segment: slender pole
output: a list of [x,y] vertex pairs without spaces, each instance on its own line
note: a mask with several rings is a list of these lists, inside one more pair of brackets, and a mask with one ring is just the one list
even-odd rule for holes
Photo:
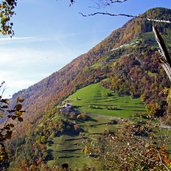
[[153,26],[153,30],[155,37],[156,40],[158,44],[160,49],[160,53],[162,57],[160,59],[161,64],[167,75],[170,81],[171,81],[171,60],[169,56],[169,54],[166,47],[165,43],[162,37],[159,32],[155,26]]

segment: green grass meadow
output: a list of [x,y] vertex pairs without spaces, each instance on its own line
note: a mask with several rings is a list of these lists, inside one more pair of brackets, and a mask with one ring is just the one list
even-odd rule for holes
[[83,143],[84,139],[90,136],[100,137],[102,133],[103,134],[105,130],[114,130],[120,125],[112,125],[106,124],[109,122],[115,118],[115,117],[99,115],[93,115],[93,119],[83,122],[79,122],[79,127],[83,128],[84,132],[74,136],[65,134],[59,137],[54,137],[53,140],[53,144],[47,148],[50,150],[52,150],[52,154],[54,158],[53,160],[49,160],[47,164],[48,164],[49,168],[57,165],[61,165],[61,163],[68,163],[70,167],[74,169],[77,168],[82,168],[86,165],[88,167],[94,167],[98,170],[102,170],[100,168],[100,163],[96,160],[90,157],[82,151],[84,147],[82,141]]
[[98,114],[114,116],[125,118],[128,118],[133,117],[136,112],[144,112],[145,110],[144,104],[141,102],[139,98],[134,99],[129,96],[118,96],[118,94],[106,89],[99,84],[92,84],[88,86],[77,91],[72,95],[65,100],[69,102],[73,105],[77,107],[82,112],[84,112],[92,114]]
[[[122,125],[119,124],[113,125],[108,124],[110,121],[119,119],[116,117],[122,117],[127,118],[133,116],[132,113],[139,111],[144,111],[144,105],[140,101],[140,99],[133,99],[129,96],[120,97],[115,93],[109,90],[104,88],[99,84],[93,84],[79,90],[75,93],[67,98],[63,103],[72,103],[79,110],[83,112],[89,113],[92,119],[84,122],[78,122],[79,127],[85,131],[78,135],[74,136],[70,135],[63,135],[60,137],[54,137],[53,140],[54,143],[47,148],[52,150],[53,158],[55,159],[48,161],[48,166],[52,167],[58,164],[64,163],[68,163],[70,167],[75,168],[82,168],[86,165],[91,167],[95,167],[98,170],[100,167],[100,163],[86,154],[84,154],[82,150],[84,147],[82,143],[85,140],[81,137],[89,137],[93,136],[94,138],[101,136],[104,132],[109,130],[113,131]],[[116,110],[108,110],[112,107],[118,108]],[[91,106],[97,107],[92,109]]]
[[[118,128],[123,126],[125,122],[118,124],[107,124],[114,120],[121,120],[118,118],[129,118],[134,117],[135,112],[144,112],[145,110],[144,104],[141,102],[139,98],[134,99],[129,96],[124,96],[120,97],[115,93],[103,87],[98,83],[96,84],[92,84],[75,92],[75,93],[67,98],[63,103],[70,103],[76,107],[80,111],[88,113],[91,119],[84,121],[78,121],[79,127],[85,130],[79,134],[74,136],[65,134],[59,137],[53,137],[53,144],[47,148],[50,150],[52,150],[53,160],[48,161],[48,166],[52,167],[56,165],[61,165],[61,163],[68,163],[71,168],[74,169],[78,168],[82,168],[86,165],[88,167],[94,167],[98,170],[101,170],[101,163],[95,159],[89,156],[83,152],[84,144],[84,138],[92,137],[96,139],[102,135],[106,131],[113,131],[115,132]],[[170,135],[170,130],[161,129],[161,132],[157,133],[161,139],[163,136]],[[170,149],[168,144],[166,149]],[[129,122],[133,122],[130,119]]]

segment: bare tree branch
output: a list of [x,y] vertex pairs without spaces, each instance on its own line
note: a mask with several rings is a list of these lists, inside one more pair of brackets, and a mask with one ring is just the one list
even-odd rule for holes
[[171,60],[169,56],[169,53],[168,52],[165,44],[164,41],[159,32],[155,26],[153,26],[153,31],[157,42],[159,46],[161,55],[162,57],[160,61],[161,61],[161,64],[167,75],[170,81],[171,81]]
[[162,23],[166,23],[171,24],[171,21],[167,20],[160,20],[154,19],[146,18],[147,21],[150,21]]
[[105,12],[97,12],[89,14],[84,14],[80,12],[79,14],[80,14],[84,17],[86,17],[98,15],[104,15],[113,16],[111,17],[116,16],[121,16],[133,18],[138,17],[138,16],[131,15],[127,14],[116,14]]
[[147,18],[145,18],[138,15],[139,16],[128,14],[117,14],[106,12],[98,12],[87,14],[85,14],[81,12],[78,14],[80,14],[84,17],[88,17],[98,15],[105,15],[114,17],[119,16],[127,17],[132,18],[136,18],[136,17],[141,19],[144,20],[155,22],[160,23],[166,23],[171,24],[171,21],[167,20],[162,20]]
[[[87,14],[85,14],[81,12],[78,14],[80,14],[84,17],[88,17],[98,15],[105,15],[114,17],[116,16],[120,16],[133,18],[138,17],[142,19],[144,19],[148,21],[163,23],[167,23],[171,24],[171,21],[167,20],[162,20],[147,18],[142,17],[138,15],[124,14],[118,14],[107,12],[102,12],[98,11],[93,13]],[[105,6],[109,6],[115,3],[123,3],[129,1],[127,0],[100,0],[100,2],[95,4],[99,7],[98,8],[99,10],[102,3]],[[70,0],[71,5],[70,3],[71,6],[73,4],[77,1],[75,0]]]
[[[127,1],[129,0],[104,0],[105,2],[100,1],[102,2],[100,3],[104,3],[106,5],[110,5],[114,3],[122,3]],[[70,0],[70,2],[72,5],[75,1],[76,0]]]
[[70,6],[74,4],[75,2],[75,0],[70,0]]
[[122,3],[128,1],[126,0],[110,0],[110,3]]
[[171,60],[169,56],[169,52],[168,52],[165,44],[164,41],[159,32],[155,26],[153,26],[153,31],[157,42],[160,48],[161,54],[168,63],[169,63],[169,64],[171,68]]
[[97,0],[94,2],[96,6],[89,6],[89,8],[91,8],[100,9],[111,5],[115,3],[123,3],[129,0]]
[[118,3],[123,3],[129,0],[105,0],[107,1],[103,4],[106,6],[110,6],[111,4]]

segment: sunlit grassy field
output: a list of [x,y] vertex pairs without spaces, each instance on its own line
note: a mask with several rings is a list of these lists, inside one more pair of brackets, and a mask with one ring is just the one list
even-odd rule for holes
[[[96,139],[101,136],[104,132],[109,130],[114,132],[118,127],[122,127],[124,123],[114,124],[107,124],[113,120],[121,120],[117,117],[127,118],[134,117],[135,112],[144,112],[145,110],[144,104],[138,99],[133,99],[129,96],[124,96],[120,97],[115,93],[109,90],[104,88],[99,84],[93,84],[79,90],[75,93],[67,98],[63,103],[72,103],[79,110],[83,112],[90,113],[91,119],[87,121],[81,122],[76,123],[85,131],[78,135],[69,135],[65,134],[59,137],[53,137],[53,144],[50,146],[48,146],[48,149],[52,150],[53,160],[48,161],[48,166],[53,167],[51,166],[59,165],[62,163],[68,163],[71,168],[82,168],[86,165],[89,166],[94,167],[98,170],[100,170],[101,166],[99,162],[93,158],[89,157],[88,158],[88,154],[84,154],[83,150],[84,146],[84,138],[92,137]],[[163,136],[170,135],[170,130],[165,130],[161,129],[158,133],[158,136],[162,138]],[[167,142],[167,149],[170,150],[169,145]],[[129,122],[133,122],[130,119]]]
[[106,89],[99,84],[92,84],[88,86],[77,91],[72,95],[65,100],[69,102],[73,105],[77,107],[80,111],[92,114],[98,114],[114,116],[126,118],[132,117],[136,112],[144,112],[145,110],[144,105],[140,100],[139,98],[134,99],[129,96],[118,96],[118,94]]
[[83,168],[85,165],[89,167],[95,167],[98,171],[100,167],[100,163],[96,160],[92,158],[88,157],[88,154],[84,154],[83,150],[84,146],[84,142],[83,144],[84,139],[85,137],[85,139],[93,135],[94,136],[101,136],[101,134],[103,134],[105,130],[115,130],[118,126],[119,125],[114,125],[106,124],[115,118],[110,116],[97,115],[93,115],[93,118],[87,121],[78,123],[79,127],[83,129],[84,130],[81,134],[77,135],[73,135],[65,134],[59,137],[53,137],[53,144],[48,146],[48,149],[52,151],[53,159],[54,160],[49,160],[47,164],[51,167],[58,165],[60,166],[63,163],[68,163],[71,168]]

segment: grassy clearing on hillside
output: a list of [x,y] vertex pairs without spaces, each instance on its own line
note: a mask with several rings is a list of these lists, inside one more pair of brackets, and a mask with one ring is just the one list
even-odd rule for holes
[[120,125],[112,125],[106,124],[109,122],[114,119],[115,119],[115,117],[99,115],[93,115],[93,119],[85,122],[80,122],[78,123],[79,127],[83,128],[84,132],[83,132],[79,135],[71,136],[73,135],[63,135],[60,137],[54,137],[53,140],[53,144],[47,148],[50,150],[52,150],[52,154],[54,158],[53,160],[49,160],[48,162],[48,166],[51,167],[58,165],[60,165],[63,163],[68,163],[71,168],[83,168],[85,165],[91,167],[95,167],[98,171],[100,167],[100,163],[96,160],[83,153],[83,145],[82,141],[84,141],[84,138],[88,138],[90,136],[95,136],[95,137],[99,136],[104,133],[105,130],[114,130]]
[[[64,103],[71,103],[76,106],[83,112],[90,113],[91,119],[84,121],[78,121],[77,123],[83,131],[78,135],[74,135],[65,134],[59,137],[53,137],[53,144],[47,148],[52,151],[53,159],[48,161],[48,166],[52,167],[57,165],[61,165],[63,163],[68,163],[71,168],[74,169],[78,168],[82,168],[86,165],[87,167],[91,166],[96,168],[96,170],[101,170],[101,164],[96,158],[90,157],[88,153],[85,154],[83,151],[84,147],[84,142],[87,137],[95,141],[100,137],[106,132],[110,131],[116,132],[118,128],[122,128],[126,124],[134,122],[126,119],[126,122],[120,122],[117,124],[110,124],[108,123],[114,120],[122,121],[116,117],[123,117],[128,118],[134,115],[135,112],[141,112],[145,111],[143,103],[141,103],[140,99],[133,99],[129,96],[120,97],[115,93],[109,90],[104,88],[99,84],[93,84],[79,90],[75,93],[66,99]],[[159,138],[162,138],[167,135],[170,135],[170,130],[162,130],[158,134]],[[170,150],[168,142],[166,146],[168,150]],[[53,119],[59,118],[56,115]],[[91,109],[93,105],[94,109]]]
[[54,159],[54,160],[49,161],[48,164],[50,166],[60,165],[63,163],[68,163],[70,167],[75,168],[75,167],[80,168],[81,168],[86,164],[92,164],[92,160],[86,156],[84,154],[82,151],[81,137],[80,136],[76,136],[62,135],[63,136],[54,138],[54,144],[50,147],[47,148],[50,149],[54,152],[52,152]]
[[144,112],[145,110],[143,103],[141,102],[139,98],[135,99],[134,99],[129,96],[124,96],[120,97],[115,93],[107,89],[106,89],[99,84],[92,84],[88,86],[79,90],[75,93],[67,98],[66,101],[71,103],[79,109],[80,111],[92,114],[98,114],[114,116],[126,118],[132,117],[136,112]]

